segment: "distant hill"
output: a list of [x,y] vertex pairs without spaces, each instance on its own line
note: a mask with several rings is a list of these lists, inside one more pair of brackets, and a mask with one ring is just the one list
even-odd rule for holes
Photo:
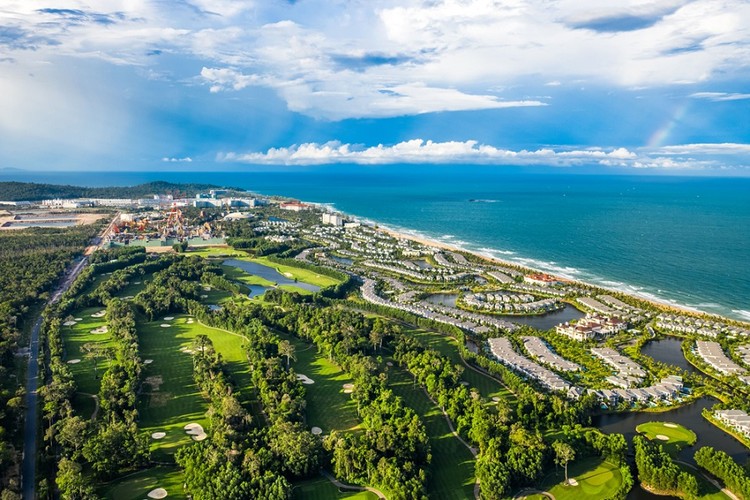
[[[11,201],[37,201],[58,198],[64,199],[79,198],[140,198],[149,197],[155,194],[171,194],[177,197],[191,197],[200,192],[205,192],[211,189],[226,189],[219,186],[208,184],[179,184],[162,181],[156,181],[134,186],[116,187],[83,187],[77,186],[19,182],[0,182],[0,200]],[[241,188],[225,188],[231,191],[244,192]]]

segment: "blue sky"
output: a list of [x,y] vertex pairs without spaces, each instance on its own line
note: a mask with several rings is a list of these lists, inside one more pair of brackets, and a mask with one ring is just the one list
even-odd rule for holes
[[698,171],[747,176],[750,164],[750,4],[737,0],[674,0],[603,2],[596,0],[401,0],[373,2],[362,0],[237,1],[233,0],[0,0],[0,166],[36,169],[210,169],[254,164],[273,165],[427,163],[575,166],[672,172]]

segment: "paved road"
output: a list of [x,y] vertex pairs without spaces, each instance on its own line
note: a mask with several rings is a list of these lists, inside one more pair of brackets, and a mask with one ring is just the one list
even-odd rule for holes
[[[41,314],[35,322],[31,331],[30,353],[27,374],[25,405],[24,439],[22,473],[22,494],[24,500],[34,500],[36,495],[37,432],[38,428],[38,399],[37,395],[38,383],[38,360],[40,348],[39,341],[39,336],[42,320]],[[73,265],[67,272],[60,285],[52,294],[46,305],[56,302],[70,286],[86,265],[88,258],[84,256],[73,261]],[[104,243],[104,235],[109,231],[119,215],[118,213],[108,227],[94,240],[93,244],[86,249],[84,255],[88,256]]]

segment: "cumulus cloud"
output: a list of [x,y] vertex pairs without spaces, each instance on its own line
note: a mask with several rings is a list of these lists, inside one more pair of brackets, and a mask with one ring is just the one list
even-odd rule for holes
[[[194,73],[175,80],[183,84],[204,83],[210,92],[237,92],[256,86],[274,89],[292,111],[329,119],[393,116],[440,111],[487,109],[545,104],[525,97],[522,87],[530,81],[555,85],[576,82],[624,88],[710,82],[714,76],[750,66],[750,4],[742,0],[626,0],[620,3],[591,0],[393,0],[385,2],[335,2],[312,0],[296,3],[235,0],[188,0],[180,2],[153,2],[146,0],[98,0],[94,11],[85,0],[60,0],[51,5],[26,0],[5,0],[0,11],[0,59],[30,64],[53,64],[62,57],[94,58],[114,64],[147,67],[141,74],[173,72],[175,66]],[[696,93],[695,98],[728,101],[748,98],[746,93]]]

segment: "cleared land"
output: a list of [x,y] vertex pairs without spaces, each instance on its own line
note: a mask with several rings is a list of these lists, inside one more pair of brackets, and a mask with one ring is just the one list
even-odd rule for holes
[[667,422],[659,422],[655,421],[641,424],[636,427],[636,431],[644,435],[650,440],[655,441],[663,446],[666,451],[673,455],[680,451],[683,447],[693,445],[697,439],[696,434],[692,431],[681,425]]
[[610,498],[616,491],[622,483],[622,476],[618,466],[599,457],[588,457],[569,463],[568,468],[568,477],[576,480],[578,484],[574,486],[564,483],[564,472],[563,468],[558,468],[543,480],[539,489],[549,492],[556,500],[580,500],[587,499],[598,500],[604,498]]

